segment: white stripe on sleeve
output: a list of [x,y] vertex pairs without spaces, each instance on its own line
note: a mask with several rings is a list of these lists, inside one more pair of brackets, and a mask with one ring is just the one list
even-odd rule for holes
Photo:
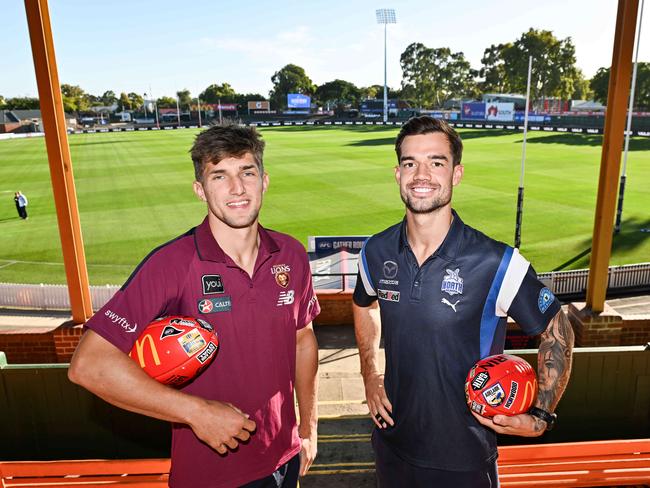
[[519,290],[530,264],[519,252],[519,250],[515,248],[513,252],[500,289],[497,297],[495,315],[502,317],[507,317],[509,309],[513,301]]
[[365,291],[369,296],[376,296],[377,294],[372,284],[369,273],[366,267],[365,248],[365,242],[359,256],[358,265],[359,271]]

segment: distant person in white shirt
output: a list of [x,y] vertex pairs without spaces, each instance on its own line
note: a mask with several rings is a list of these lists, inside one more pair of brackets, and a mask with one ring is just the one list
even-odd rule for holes
[[26,196],[19,191],[15,193],[14,199],[18,213],[19,217],[23,219],[28,219],[27,210],[28,200]]

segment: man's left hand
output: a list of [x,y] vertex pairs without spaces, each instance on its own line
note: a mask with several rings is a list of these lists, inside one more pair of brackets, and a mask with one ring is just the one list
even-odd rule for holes
[[300,467],[299,476],[304,476],[307,472],[312,464],[316,456],[317,452],[317,438],[316,433],[308,437],[301,438],[300,463]]
[[523,414],[512,416],[496,415],[491,419],[483,417],[474,412],[471,412],[478,421],[478,422],[500,434],[515,435],[527,437],[537,437],[543,434],[546,428],[546,423],[539,419],[528,414]]

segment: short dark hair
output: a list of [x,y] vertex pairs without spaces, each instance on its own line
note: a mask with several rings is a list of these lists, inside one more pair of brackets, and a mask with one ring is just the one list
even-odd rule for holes
[[250,152],[259,168],[261,176],[264,172],[263,163],[263,154],[265,143],[254,127],[248,127],[229,122],[227,123],[214,125],[198,134],[190,151],[192,160],[194,165],[195,177],[197,181],[202,181],[204,169],[207,164],[218,164],[221,160],[231,157],[239,158]]
[[463,146],[461,138],[458,134],[446,121],[428,116],[420,116],[409,119],[407,123],[403,125],[397,137],[395,144],[395,150],[397,154],[398,164],[400,163],[401,153],[401,146],[405,137],[409,136],[440,132],[444,134],[449,142],[454,166],[460,164],[462,157]]

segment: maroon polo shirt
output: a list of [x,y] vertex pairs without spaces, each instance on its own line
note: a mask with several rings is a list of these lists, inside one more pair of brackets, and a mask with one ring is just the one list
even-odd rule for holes
[[296,331],[310,323],[320,310],[312,285],[309,263],[303,246],[292,237],[259,227],[260,246],[252,278],[224,253],[215,240],[206,218],[202,224],[150,253],[111,300],[86,323],[89,327],[127,354],[148,323],[158,317],[169,315],[189,315],[207,320],[218,333],[220,348],[215,360],[198,378],[181,391],[204,398],[231,403],[250,415],[258,427],[249,442],[222,457],[199,440],[187,425],[173,423],[171,487],[228,487],[237,486],[269,475],[296,454],[300,448],[294,408],[294,390],[296,359]]

